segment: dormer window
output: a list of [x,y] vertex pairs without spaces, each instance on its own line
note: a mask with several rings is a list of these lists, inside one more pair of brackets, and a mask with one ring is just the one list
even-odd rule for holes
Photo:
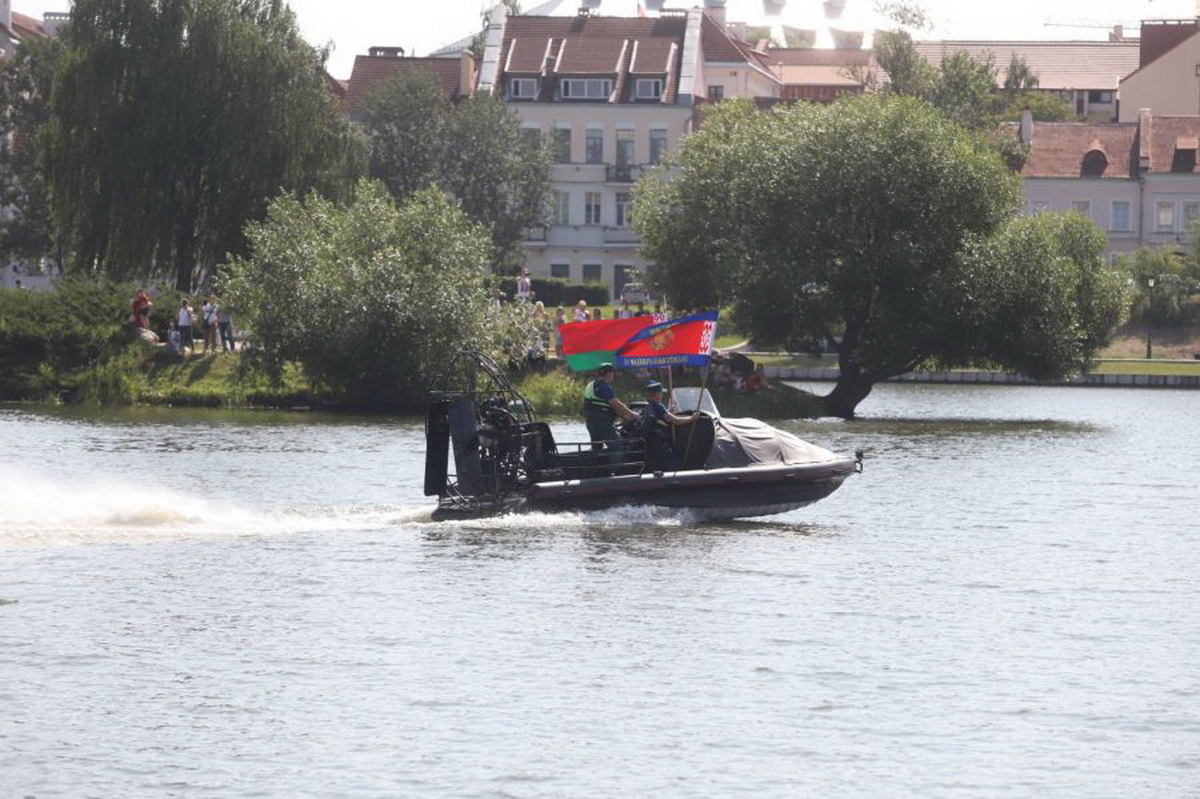
[[509,86],[509,99],[516,100],[535,100],[538,93],[538,79],[530,77],[515,77],[510,79]]
[[661,99],[663,91],[663,81],[660,77],[651,79],[641,78],[636,81],[635,95],[637,100],[657,100]]
[[1102,177],[1107,169],[1108,163],[1107,155],[1103,146],[1098,140],[1093,140],[1084,154],[1081,165],[1081,175],[1085,177]]
[[607,100],[612,93],[612,79],[591,79],[570,78],[561,80],[561,95],[564,99],[575,100]]

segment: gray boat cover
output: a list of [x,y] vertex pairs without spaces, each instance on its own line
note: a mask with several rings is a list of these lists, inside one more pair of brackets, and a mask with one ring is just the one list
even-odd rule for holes
[[759,465],[799,465],[823,462],[837,457],[833,453],[809,443],[791,434],[772,427],[759,420],[751,418],[723,418],[714,418],[715,440],[705,464],[705,468],[739,467]]

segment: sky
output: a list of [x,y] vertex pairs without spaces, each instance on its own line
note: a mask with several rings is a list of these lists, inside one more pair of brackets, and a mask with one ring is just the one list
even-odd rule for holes
[[[364,54],[371,45],[401,46],[411,55],[422,55],[478,31],[483,0],[289,0],[305,37],[315,45],[333,44],[328,70],[335,78],[349,78],[355,54]],[[1197,14],[1198,0],[916,0],[928,13],[935,25],[932,31],[919,34],[918,38],[989,39],[1105,39],[1112,24],[1123,23],[1127,26],[1143,18],[1189,19]],[[786,0],[781,16],[784,23],[801,25],[819,16],[822,0]],[[761,24],[764,20],[761,0],[727,0],[728,20]],[[69,3],[62,0],[13,0],[13,10],[38,18],[46,11],[69,11]],[[875,0],[846,0],[845,18],[869,24],[874,21]],[[637,11],[637,0],[603,0],[604,13],[633,16]],[[682,8],[700,4],[700,0],[667,0],[666,7]],[[522,0],[521,6],[527,10],[539,4],[540,0]],[[1085,23],[1079,27],[1068,27],[1065,23]]]

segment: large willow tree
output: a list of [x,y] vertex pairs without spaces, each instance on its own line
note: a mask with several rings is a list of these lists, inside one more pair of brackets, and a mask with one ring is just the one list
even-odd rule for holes
[[51,119],[46,131],[46,171],[53,211],[77,270],[123,278],[171,275],[177,288],[187,291],[206,279],[227,253],[245,251],[244,223],[263,216],[268,200],[283,190],[318,190],[346,197],[360,166],[359,149],[327,89],[322,53],[300,38],[293,13],[280,0],[76,0],[53,90]]
[[1020,195],[1019,181],[981,139],[912,98],[864,96],[825,106],[799,105],[765,114],[733,102],[707,116],[703,128],[685,142],[676,172],[658,172],[639,183],[635,219],[647,255],[657,263],[651,277],[681,306],[731,306],[738,326],[760,343],[799,349],[816,340],[839,339],[840,379],[824,402],[828,415],[851,416],[875,383],[933,362],[948,366],[997,365],[1039,378],[1058,377],[1084,368],[1121,317],[1124,280],[1103,263],[1104,235],[1087,219],[1055,216],[1013,221]]

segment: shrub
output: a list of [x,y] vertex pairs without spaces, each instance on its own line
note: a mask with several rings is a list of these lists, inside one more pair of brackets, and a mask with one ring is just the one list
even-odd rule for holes
[[[531,287],[535,300],[541,301],[548,309],[559,305],[572,306],[582,299],[590,306],[601,306],[610,304],[611,295],[607,286],[597,283],[572,283],[561,278],[531,277]],[[507,297],[516,297],[516,277],[505,276],[498,279],[498,286]]]

